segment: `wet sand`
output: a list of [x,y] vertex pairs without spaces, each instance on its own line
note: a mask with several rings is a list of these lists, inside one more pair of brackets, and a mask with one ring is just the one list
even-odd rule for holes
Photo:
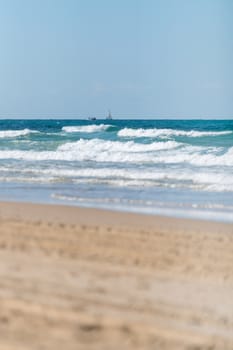
[[177,219],[155,216],[131,214],[99,210],[60,206],[13,203],[0,203],[0,350],[75,349],[127,350],[144,349],[168,350],[233,349],[233,224]]

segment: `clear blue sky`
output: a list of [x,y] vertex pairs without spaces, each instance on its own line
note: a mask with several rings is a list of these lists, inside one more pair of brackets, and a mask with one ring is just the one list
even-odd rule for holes
[[0,0],[0,117],[70,117],[105,116],[110,108],[114,117],[216,117],[229,118],[233,117],[233,0]]

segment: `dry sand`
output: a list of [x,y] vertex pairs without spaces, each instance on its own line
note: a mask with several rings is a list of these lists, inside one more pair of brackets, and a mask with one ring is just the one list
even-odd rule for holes
[[22,350],[47,349],[51,350],[96,349],[107,350],[132,349],[181,350],[220,349],[233,349],[233,224],[227,224],[175,219],[163,217],[119,213],[115,212],[59,206],[51,206],[14,203],[0,203],[0,350]]

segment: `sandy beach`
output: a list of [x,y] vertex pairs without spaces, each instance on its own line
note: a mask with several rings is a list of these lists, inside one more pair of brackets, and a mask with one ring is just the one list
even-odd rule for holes
[[8,350],[57,349],[99,349],[103,350],[134,349],[179,349],[233,349],[233,225],[221,223],[132,214],[100,210],[61,206],[14,203],[0,203],[0,349]]

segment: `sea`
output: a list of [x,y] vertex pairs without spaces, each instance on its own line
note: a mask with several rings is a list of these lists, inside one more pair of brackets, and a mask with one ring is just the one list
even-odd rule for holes
[[0,122],[0,200],[42,203],[51,203],[153,214],[189,218],[194,218],[233,222],[233,120],[104,120],[55,120],[2,120]]

